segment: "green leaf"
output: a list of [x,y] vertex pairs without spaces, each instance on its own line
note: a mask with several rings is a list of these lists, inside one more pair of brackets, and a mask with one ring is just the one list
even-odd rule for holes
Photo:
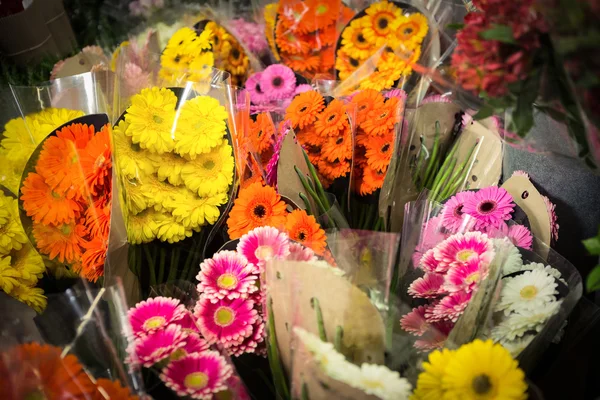
[[600,289],[600,265],[597,265],[590,273],[587,278],[586,281],[586,288],[588,292],[593,292]]
[[494,110],[491,106],[485,105],[473,116],[474,121],[475,120],[481,120],[489,117],[493,115],[494,114]]
[[482,32],[478,35],[483,39],[488,40],[495,40],[504,43],[512,44],[516,44],[511,26],[496,24],[492,24],[492,28]]
[[512,128],[519,136],[523,137],[530,131],[534,124],[533,111],[533,104],[538,95],[541,76],[540,70],[536,70],[531,73],[529,77],[522,82],[522,86],[513,115]]
[[583,240],[583,243],[586,248],[587,251],[592,255],[600,255],[600,232],[599,232],[596,237],[590,238],[586,240]]
[[446,27],[448,29],[455,30],[459,30],[464,28],[465,24],[461,23],[450,23],[452,24],[447,24]]

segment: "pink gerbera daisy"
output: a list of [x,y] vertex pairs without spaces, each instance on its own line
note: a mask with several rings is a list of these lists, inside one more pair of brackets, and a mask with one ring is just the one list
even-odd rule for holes
[[430,249],[422,256],[419,262],[419,267],[426,272],[437,273],[443,273],[447,271],[447,266],[443,265],[441,267],[439,261],[435,257],[434,253],[436,249]]
[[443,226],[451,232],[454,233],[464,230],[465,217],[465,213],[463,209],[466,201],[470,199],[474,196],[475,192],[469,191],[463,191],[465,192],[460,192],[450,198],[445,204],[441,213]]
[[253,333],[253,326],[259,318],[258,312],[254,308],[254,301],[247,299],[236,299],[232,300],[224,299],[213,303],[207,298],[203,296],[198,302],[195,309],[195,315],[198,320],[198,325],[203,337],[210,343],[219,342],[226,347],[230,347],[237,344],[240,344]]
[[181,326],[183,331],[188,334],[196,333],[197,335],[199,332],[199,330],[196,324],[196,322],[191,312],[190,312],[186,310],[185,313],[184,317],[176,321],[173,321],[173,323],[178,325]]
[[215,254],[212,259],[205,260],[200,266],[200,271],[197,276],[199,283],[197,287],[198,291],[213,302],[226,298],[230,299],[239,298],[247,298],[249,294],[258,290],[257,281],[258,268],[254,265],[249,263],[246,257],[234,251],[222,251]]
[[428,325],[428,330],[423,334],[421,339],[416,341],[414,345],[416,348],[424,351],[428,351],[443,348],[449,334],[454,326],[454,324],[448,321],[440,321]]
[[170,325],[165,328],[144,336],[137,338],[133,343],[133,349],[135,356],[131,356],[131,360],[138,360],[144,367],[150,367],[169,356],[178,349],[186,345],[187,336],[183,331],[181,327],[177,325]]
[[444,278],[442,275],[434,273],[428,273],[423,276],[417,279],[412,283],[408,289],[408,294],[414,297],[423,298],[436,298],[439,294],[444,293],[444,291],[440,291],[441,287],[444,282]]
[[525,249],[530,250],[532,249],[533,237],[529,229],[522,225],[515,224],[508,227],[508,231],[507,236],[515,246]]
[[128,317],[134,333],[137,336],[151,333],[163,328],[172,322],[182,319],[185,315],[186,311],[184,306],[180,304],[179,300],[163,297],[154,297],[138,303],[136,306],[128,311]]
[[185,345],[180,347],[171,354],[170,359],[173,360],[177,360],[189,354],[197,353],[202,352],[208,350],[210,346],[207,341],[200,337],[200,335],[196,333],[188,333],[188,334],[185,340]]
[[476,257],[471,257],[466,263],[457,265],[449,269],[449,270],[445,276],[445,281],[443,288],[450,293],[464,291],[468,293],[473,292],[481,281],[487,277],[488,271],[488,264],[482,263],[480,259]]
[[272,64],[265,69],[260,77],[260,85],[269,100],[278,100],[287,98],[292,96],[296,87],[296,78],[294,72],[289,67],[279,64]]
[[433,256],[439,263],[437,268],[438,272],[445,272],[451,267],[465,263],[473,257],[477,257],[483,263],[489,265],[495,255],[492,242],[487,235],[480,232],[468,232],[463,234],[461,233],[454,234],[433,249]]
[[431,218],[423,224],[421,237],[419,247],[424,248],[427,250],[433,247],[447,238],[449,236],[443,230],[443,216],[437,216]]
[[289,240],[288,235],[272,227],[266,226],[256,228],[245,235],[241,237],[237,247],[237,251],[244,256],[251,263],[258,266],[261,272],[263,271],[267,261],[270,259],[279,258],[284,259],[290,254],[289,245]]
[[313,90],[312,86],[308,84],[300,84],[295,88],[294,95],[295,95],[309,91]]
[[259,348],[259,345],[264,342],[265,338],[265,325],[263,319],[259,317],[253,325],[253,331],[251,335],[245,339],[241,344],[237,345],[227,348],[228,353],[233,356],[239,356],[246,353],[256,353]]
[[429,324],[425,318],[425,314],[428,306],[418,306],[420,307],[413,308],[413,310],[401,318],[400,322],[402,329],[417,336],[423,335],[428,329]]
[[449,321],[456,322],[467,306],[473,294],[462,291],[451,294],[445,297],[431,309],[431,312],[426,314],[426,318],[430,321],[434,321],[449,320]]
[[557,222],[557,216],[555,210],[556,205],[551,202],[547,196],[541,196],[546,206],[547,211],[550,219],[550,223],[552,238],[554,242],[558,241],[559,226]]
[[499,187],[491,186],[482,189],[474,193],[472,197],[466,199],[462,211],[476,219],[475,225],[475,229],[484,229],[489,226],[496,227],[500,225],[500,223],[510,219],[515,206],[511,195],[504,189]]
[[245,88],[250,95],[250,99],[252,103],[257,105],[267,103],[268,99],[260,83],[262,72],[257,72],[257,73],[250,75],[245,84]]
[[405,101],[407,97],[407,95],[405,91],[401,89],[391,89],[383,95],[387,98],[397,98],[401,100],[401,101]]
[[215,351],[205,351],[205,352],[186,355],[180,359],[172,362],[164,369],[160,376],[161,380],[178,395],[182,397],[205,400],[213,399],[213,395],[227,389],[226,381],[233,373],[233,368],[226,362],[225,358]]
[[290,253],[286,258],[286,260],[293,261],[313,261],[318,260],[313,250],[300,244],[301,243],[291,242],[289,248]]

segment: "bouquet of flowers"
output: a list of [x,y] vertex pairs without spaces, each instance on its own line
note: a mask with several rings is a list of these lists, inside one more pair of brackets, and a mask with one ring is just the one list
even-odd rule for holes
[[312,89],[301,76],[294,74],[293,70],[286,66],[281,64],[274,64],[267,67],[264,71],[255,73],[250,76],[246,82],[245,87],[249,93],[252,106],[251,112],[272,111],[278,111],[281,107],[285,109],[296,95]]

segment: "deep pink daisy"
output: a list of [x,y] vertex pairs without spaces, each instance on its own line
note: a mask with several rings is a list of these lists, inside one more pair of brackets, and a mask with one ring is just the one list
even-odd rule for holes
[[147,335],[137,338],[133,343],[133,350],[136,354],[131,356],[131,360],[136,360],[146,367],[150,367],[167,357],[168,357],[178,349],[186,345],[187,335],[183,331],[180,326],[174,324],[168,326],[164,329],[159,330]]
[[235,356],[239,356],[246,353],[257,353],[261,345],[265,340],[265,325],[263,319],[259,317],[253,325],[253,331],[251,335],[245,339],[241,344],[237,345],[227,348],[228,354]]
[[163,297],[154,297],[138,303],[128,311],[128,318],[135,335],[140,336],[154,332],[165,327],[172,322],[182,319],[185,315],[186,311],[184,306],[180,304],[179,300]]
[[515,224],[508,227],[507,236],[515,246],[525,249],[530,250],[532,249],[533,237],[529,229],[522,225]]
[[417,340],[414,344],[415,348],[425,351],[429,351],[443,348],[447,339],[449,334],[454,326],[454,324],[448,321],[442,321],[440,322],[436,322],[428,325],[428,330],[422,335],[421,339]]
[[479,232],[467,232],[454,234],[434,248],[433,255],[435,259],[439,263],[437,267],[438,272],[445,272],[451,267],[465,263],[473,257],[477,257],[483,263],[489,265],[495,255],[492,241],[486,234]]
[[441,214],[443,226],[451,232],[454,233],[464,230],[465,217],[465,213],[463,209],[466,201],[470,199],[474,196],[475,192],[469,191],[463,191],[465,192],[460,192],[450,198],[445,204]]
[[456,322],[467,306],[473,294],[462,291],[460,292],[456,292],[444,297],[443,299],[432,308],[430,313],[426,313],[426,318],[430,321],[435,321],[448,320],[454,322]]
[[241,237],[237,247],[237,251],[244,256],[251,263],[259,267],[263,273],[267,260],[277,258],[284,259],[290,254],[289,245],[289,239],[287,234],[269,226],[255,228],[245,235]]
[[173,360],[177,360],[189,354],[198,353],[208,350],[210,347],[207,341],[200,337],[200,335],[196,333],[188,333],[185,341],[185,345],[181,346],[171,354],[170,359]]
[[313,250],[300,244],[301,243],[291,242],[289,248],[290,253],[286,258],[286,260],[293,261],[313,261],[318,260]]
[[428,329],[429,324],[425,318],[425,314],[428,306],[420,306],[415,308],[410,312],[402,317],[400,321],[401,327],[406,331],[417,336],[423,335]]
[[553,204],[547,196],[541,196],[546,206],[547,211],[550,218],[550,223],[552,238],[554,242],[558,241],[559,226],[557,222],[557,216],[555,210],[555,204]]
[[258,312],[254,308],[255,302],[249,299],[236,299],[232,300],[224,299],[213,303],[203,295],[196,305],[195,309],[195,313],[202,336],[210,343],[218,342],[227,347],[242,343],[244,339],[252,335],[253,331],[253,326],[259,318]]
[[260,85],[269,100],[278,100],[287,98],[292,96],[296,87],[296,78],[294,72],[289,67],[279,64],[272,64],[263,71],[260,80]]
[[421,258],[419,262],[419,267],[426,272],[431,273],[443,273],[447,271],[448,267],[445,265],[440,265],[439,261],[435,257],[435,248],[427,251]]
[[186,310],[184,317],[176,321],[173,321],[173,324],[179,325],[185,333],[190,334],[199,334],[199,330],[196,323],[195,319],[192,314],[192,313]]
[[245,84],[246,89],[250,95],[250,99],[251,103],[258,105],[263,104],[268,102],[268,99],[266,95],[261,86],[260,81],[263,72],[257,72],[257,73],[250,75]]
[[440,289],[444,283],[444,278],[442,275],[435,273],[428,273],[419,278],[412,282],[412,283],[408,289],[408,294],[414,297],[423,298],[434,298],[441,294],[446,292]]
[[473,257],[463,264],[460,264],[450,268],[445,277],[445,282],[443,286],[443,289],[451,293],[463,291],[469,293],[475,291],[479,283],[488,276],[488,264],[482,263],[479,258]]
[[511,195],[505,189],[494,186],[490,186],[482,189],[474,193],[472,197],[466,199],[462,211],[476,219],[475,224],[475,229],[484,229],[489,226],[496,227],[500,225],[500,223],[510,219],[515,206]]
[[213,395],[227,389],[226,381],[233,373],[233,368],[227,362],[224,357],[215,351],[205,351],[201,353],[189,354],[178,360],[170,362],[160,375],[162,381],[179,396],[205,400],[213,399]]
[[216,302],[221,299],[247,298],[249,294],[258,290],[257,282],[258,278],[258,267],[252,264],[242,255],[235,251],[220,251],[213,256],[213,258],[205,260],[200,266],[200,271],[197,276],[199,283],[197,287],[198,292],[209,298],[212,302]]

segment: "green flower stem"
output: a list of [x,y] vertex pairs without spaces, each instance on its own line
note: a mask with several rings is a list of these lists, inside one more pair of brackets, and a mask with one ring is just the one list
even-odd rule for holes
[[313,211],[309,200],[304,193],[299,193],[299,196],[303,201],[305,205],[306,210],[309,215],[313,215],[316,216]]
[[454,168],[456,163],[456,158],[453,157],[448,167],[432,190],[430,196],[431,199],[435,201],[440,191],[445,184],[450,174]]
[[162,248],[161,248],[159,252],[160,256],[159,270],[158,279],[158,283],[160,284],[164,283],[165,268],[166,260],[166,250]]
[[321,213],[323,214],[327,213],[327,210],[322,203],[319,198],[319,197],[315,191],[311,189],[306,179],[298,168],[299,167],[295,166],[295,170],[303,186],[307,192],[313,199],[317,204]]
[[319,333],[320,339],[325,342],[327,341],[326,331],[325,330],[322,312],[319,301],[317,298],[312,298],[312,303],[313,307],[315,310],[316,314]]
[[128,261],[130,269],[134,275],[138,276],[138,273],[136,261],[136,253],[135,251],[136,247],[135,245],[131,245],[128,250]]
[[336,351],[341,352],[342,341],[343,337],[343,329],[341,326],[337,326],[336,329],[335,337],[334,342],[334,346],[336,350]]
[[317,173],[314,167],[310,161],[306,152],[303,151],[304,158],[315,185],[316,185],[317,192],[321,198],[322,203],[326,208],[327,211],[332,207],[329,203],[323,187],[319,179],[318,178]]
[[470,169],[466,168],[477,145],[476,143],[471,149],[466,159],[456,168],[448,182],[447,186],[444,191],[440,191],[440,199],[443,200],[452,194],[453,187],[455,191],[464,179],[464,178],[468,173]]
[[439,121],[436,121],[435,126],[435,136],[431,155],[428,160],[426,171],[423,180],[423,186],[426,187],[426,185],[429,180],[431,175],[434,171],[434,166],[437,162],[437,159],[439,152],[440,126]]
[[177,268],[179,260],[180,254],[180,248],[177,248],[173,250],[172,249],[171,254],[169,269],[169,272],[167,280],[169,282],[173,282],[176,278]]
[[269,297],[268,306],[268,341],[267,345],[268,359],[270,365],[277,394],[284,399],[290,399],[290,395],[284,374],[278,349],[274,318],[272,307],[273,300]]
[[147,246],[144,245],[143,247],[146,258],[150,272],[150,285],[152,286],[156,285],[156,275],[154,258]]
[[441,177],[445,173],[449,166],[457,150],[457,145],[453,145],[451,150],[449,154],[446,155],[443,163],[441,168],[439,170],[435,176],[434,181],[431,187],[432,191],[435,186],[439,185]]
[[185,280],[187,276],[192,260],[194,253],[193,249],[188,249],[188,254],[186,258],[182,272],[181,271],[180,279]]
[[364,224],[362,228],[362,229],[367,230],[371,230],[373,222],[374,222],[374,218],[376,218],[377,209],[374,206],[374,204],[370,204],[367,212],[367,216]]
[[421,135],[421,143],[419,152],[416,165],[413,174],[413,181],[416,186],[419,187],[419,177],[420,179],[422,165],[425,157],[425,154],[427,150],[423,142],[423,138]]
[[373,230],[377,232],[378,231],[382,228],[383,222],[383,218],[381,217],[379,218],[378,218],[374,228]]
[[440,167],[440,159],[438,158],[435,162],[434,169],[433,167],[433,172],[424,183],[424,188],[429,188],[430,190],[433,186],[435,178],[437,175],[437,171],[439,171]]

